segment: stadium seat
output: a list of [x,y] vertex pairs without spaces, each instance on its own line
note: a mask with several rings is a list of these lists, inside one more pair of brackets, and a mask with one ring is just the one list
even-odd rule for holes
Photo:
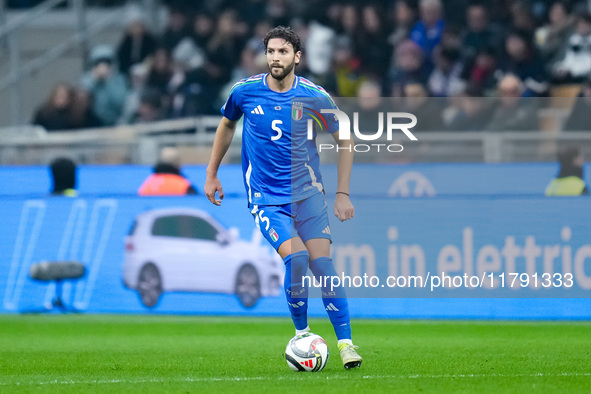
[[569,84],[567,85],[556,85],[552,87],[550,91],[551,103],[551,108],[566,108],[570,109],[574,103],[575,99],[580,92],[581,86],[578,84]]
[[568,117],[582,86],[578,84],[568,84],[566,85],[555,85],[550,90],[550,97],[546,107],[540,110],[538,114],[540,121],[541,130],[547,132],[558,134],[562,128],[564,123]]

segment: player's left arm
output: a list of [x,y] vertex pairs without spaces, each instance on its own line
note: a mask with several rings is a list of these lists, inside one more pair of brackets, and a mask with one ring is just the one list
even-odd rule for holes
[[335,215],[341,222],[350,219],[354,217],[354,207],[349,198],[350,188],[350,177],[352,168],[354,152],[352,136],[347,139],[339,139],[339,132],[335,132],[331,134],[339,146],[338,155],[338,160],[337,164],[338,176],[337,191],[334,209]]

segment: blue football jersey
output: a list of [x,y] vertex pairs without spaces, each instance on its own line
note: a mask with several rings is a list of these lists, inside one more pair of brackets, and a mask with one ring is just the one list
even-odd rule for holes
[[[319,169],[319,155],[316,147],[315,132],[320,129],[333,133],[338,130],[338,122],[334,116],[320,113],[320,109],[336,109],[335,104],[325,90],[306,79],[296,76],[291,90],[282,93],[271,90],[267,83],[267,74],[259,74],[240,81],[234,85],[227,101],[221,109],[222,114],[229,119],[235,121],[244,115],[242,138],[242,166],[249,205],[281,205],[302,200],[323,191],[322,179]],[[308,122],[314,125],[313,138],[308,137]]]

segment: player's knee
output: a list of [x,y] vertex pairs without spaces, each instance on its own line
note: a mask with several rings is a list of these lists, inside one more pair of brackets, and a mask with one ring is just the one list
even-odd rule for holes
[[284,260],[285,261],[295,255],[297,255],[301,252],[307,252],[306,247],[302,241],[299,237],[294,237],[285,241],[278,247],[277,251]]
[[326,257],[330,256],[330,245],[331,241],[327,238],[314,238],[306,241],[305,245],[309,252],[310,252],[310,256],[311,260],[315,260],[319,258]]

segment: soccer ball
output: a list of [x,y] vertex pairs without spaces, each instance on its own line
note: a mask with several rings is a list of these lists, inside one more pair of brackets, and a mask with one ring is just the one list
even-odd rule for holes
[[328,360],[329,354],[327,345],[323,338],[318,335],[311,333],[306,333],[301,335],[297,335],[290,340],[285,351],[285,356],[288,366],[294,371],[319,372],[324,368]]

